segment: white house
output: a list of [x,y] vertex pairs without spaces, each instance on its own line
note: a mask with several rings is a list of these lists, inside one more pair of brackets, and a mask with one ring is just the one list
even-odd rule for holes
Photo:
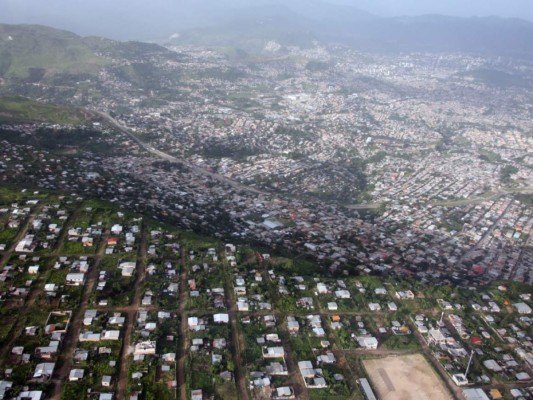
[[36,367],[33,376],[34,379],[49,379],[52,375],[54,371],[55,365],[55,363],[43,363],[36,365]]
[[214,314],[213,316],[214,322],[218,324],[225,323],[229,323],[229,314],[221,313],[219,314]]
[[374,337],[358,337],[357,340],[359,345],[364,348],[367,349],[377,349],[378,345],[378,340]]
[[85,280],[85,274],[83,273],[68,273],[65,279],[65,283],[68,285],[79,286],[84,284]]
[[513,305],[520,314],[530,314],[532,313],[532,309],[526,303],[520,302],[522,303],[517,303],[513,304]]
[[135,344],[134,355],[155,355],[156,353],[156,342],[154,341],[146,341]]
[[84,375],[84,370],[82,369],[72,369],[69,374],[69,381],[77,381],[83,379]]

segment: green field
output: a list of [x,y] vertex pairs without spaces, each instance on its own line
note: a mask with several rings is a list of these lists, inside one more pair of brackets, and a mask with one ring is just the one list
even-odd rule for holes
[[35,101],[19,97],[4,97],[0,99],[0,123],[35,122],[44,122],[62,124],[78,125],[87,122],[86,116],[79,110],[68,107],[59,106]]

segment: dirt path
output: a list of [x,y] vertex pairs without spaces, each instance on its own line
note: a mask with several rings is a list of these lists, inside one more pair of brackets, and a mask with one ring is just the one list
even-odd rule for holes
[[180,323],[179,336],[181,343],[178,350],[177,375],[177,384],[181,400],[187,400],[187,394],[185,366],[188,350],[188,326],[187,319],[188,315],[186,310],[187,296],[187,266],[186,264],[184,250],[181,248],[181,267],[179,291],[180,291],[179,298],[179,306],[178,313],[180,317]]
[[21,308],[18,318],[10,333],[8,343],[4,344],[0,350],[0,365],[5,365],[6,360],[9,355],[9,352],[12,348],[17,339],[21,336],[23,331],[25,327],[26,317],[29,313],[28,311],[32,308],[42,290],[36,289],[31,291],[28,297],[20,308]]
[[131,354],[130,349],[131,345],[131,338],[136,315],[140,308],[143,292],[142,287],[144,283],[146,275],[147,234],[147,227],[143,224],[140,247],[139,248],[137,262],[137,278],[134,287],[134,297],[130,308],[126,313],[126,327],[123,334],[123,341],[120,365],[119,377],[117,383],[117,399],[125,399],[128,379],[129,355]]
[[43,206],[38,206],[31,212],[24,223],[24,224],[17,234],[13,240],[11,245],[9,247],[4,253],[0,261],[0,268],[3,268],[9,260],[11,256],[14,252],[17,245],[23,237],[27,234],[30,224],[32,224],[36,216],[41,210]]
[[[16,340],[20,337],[24,328],[25,317],[29,308],[33,306],[37,298],[41,291],[33,289],[20,307],[21,311],[18,316],[17,320],[12,329],[9,336],[10,339],[8,343],[4,344],[0,350],[0,365],[4,365],[11,349]],[[0,260],[0,268],[3,268],[7,263],[15,251],[15,249],[19,241],[26,235],[30,225],[31,225],[35,218],[42,208],[42,206],[38,206],[29,214],[20,230],[13,240],[13,242],[5,252]]]
[[[280,313],[276,310],[268,310],[272,315],[273,311],[278,321],[278,326],[282,343],[286,356],[285,360],[296,398],[303,400],[309,398],[309,394],[303,378],[300,373],[290,342],[290,334],[287,328],[286,321],[280,321],[280,318],[286,318],[286,314]],[[274,285],[268,272],[268,262],[264,261],[260,255],[256,252],[256,257],[262,269],[270,294],[271,299],[274,300],[278,296]]]
[[82,327],[84,315],[88,307],[89,300],[96,281],[98,277],[99,265],[103,257],[106,245],[106,240],[107,236],[104,236],[94,259],[93,265],[89,268],[88,277],[84,289],[78,312],[74,315],[67,333],[62,344],[62,350],[56,365],[58,366],[54,372],[52,382],[54,387],[51,399],[56,400],[60,399],[62,383],[67,379],[71,369],[74,353],[77,346],[80,332]]
[[244,349],[244,340],[238,327],[235,297],[233,288],[231,271],[226,268],[225,279],[225,290],[226,300],[228,304],[228,313],[232,330],[232,341],[234,346],[233,353],[233,360],[235,367],[235,380],[239,397],[240,400],[248,400],[249,398],[246,381],[246,375],[244,371],[242,356]]

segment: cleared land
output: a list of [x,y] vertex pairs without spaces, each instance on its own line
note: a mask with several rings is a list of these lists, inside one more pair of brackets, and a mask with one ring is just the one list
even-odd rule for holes
[[443,383],[422,355],[418,354],[413,355],[397,356],[391,356],[384,358],[364,361],[364,365],[368,373],[373,386],[376,390],[379,398],[383,400],[447,400],[453,398]]

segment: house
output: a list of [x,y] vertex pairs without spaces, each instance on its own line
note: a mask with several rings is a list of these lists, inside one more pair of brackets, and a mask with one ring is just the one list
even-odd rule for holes
[[298,364],[300,372],[304,380],[307,387],[312,389],[315,388],[324,388],[328,386],[325,380],[322,375],[322,369],[318,368],[315,369],[310,361],[299,361]]
[[30,391],[26,390],[19,393],[19,395],[14,399],[17,400],[40,400],[44,398],[44,394],[43,391],[37,390]]
[[176,361],[176,353],[165,353],[167,354],[163,354],[161,357],[164,362],[172,363]]
[[524,372],[520,372],[516,374],[515,377],[517,381],[530,381],[531,379],[530,375],[528,373]]
[[125,323],[125,317],[120,316],[120,314],[112,316],[108,321],[108,324],[112,325],[116,325],[121,326]]
[[263,357],[266,358],[284,358],[285,352],[284,353],[284,348],[280,346],[276,346],[278,347],[271,347],[263,348]]
[[238,296],[245,296],[247,292],[246,289],[246,287],[242,286],[236,286],[234,289],[235,294]]
[[390,311],[397,311],[398,309],[397,305],[393,302],[390,302],[387,304]]
[[213,348],[219,349],[223,349],[227,346],[226,339],[224,338],[218,338],[213,340]]
[[155,355],[156,353],[156,342],[154,341],[146,341],[135,344],[134,355]]
[[327,287],[326,284],[320,282],[316,284],[318,294],[328,294],[329,292]]
[[37,243],[34,235],[26,235],[17,245],[15,249],[15,252],[21,252],[26,253],[33,252],[37,246]]
[[327,306],[329,311],[336,311],[338,310],[338,306],[336,302],[328,302]]
[[50,379],[53,374],[55,366],[55,363],[40,363],[42,364],[37,364],[32,378],[42,380],[46,380]]
[[65,279],[65,283],[68,285],[76,286],[80,286],[84,284],[85,280],[85,274],[83,273],[68,273]]
[[332,352],[328,352],[324,355],[319,355],[317,358],[317,363],[320,364],[324,363],[327,364],[334,364],[336,361],[336,359],[333,353]]
[[295,396],[294,391],[291,387],[287,386],[282,386],[284,387],[278,387],[272,395],[272,399],[275,400],[291,400],[295,399]]
[[400,291],[396,292],[396,297],[401,300],[413,300],[415,297],[414,293],[410,290],[406,290],[408,291]]
[[487,395],[482,389],[478,388],[469,388],[467,389],[463,389],[463,394],[466,400],[490,400],[490,399]]
[[35,349],[35,353],[36,357],[44,359],[51,359],[58,351],[59,345],[59,341],[50,341],[50,342],[48,346],[42,346],[38,347]]
[[483,365],[488,369],[494,372],[499,372],[503,371],[502,367],[494,360],[492,359],[487,360],[483,361]]
[[221,314],[214,314],[213,317],[214,321],[216,324],[229,323],[229,314],[219,313]]
[[100,333],[86,332],[84,332],[80,334],[79,339],[80,342],[96,342],[100,341],[100,337],[101,337]]
[[123,278],[124,277],[132,277],[136,267],[136,263],[134,262],[123,262],[121,263],[120,263],[118,268],[121,269]]
[[114,235],[118,235],[123,231],[123,227],[121,225],[117,224],[116,224],[111,227],[111,233]]
[[442,344],[446,343],[446,338],[440,329],[433,329],[433,328],[429,330],[428,335],[428,340],[430,343],[434,343],[439,345]]
[[384,288],[376,288],[374,291],[376,295],[385,295],[387,294],[387,290]]
[[74,356],[74,360],[78,362],[85,361],[89,360],[88,359],[89,353],[87,350],[76,349]]
[[287,319],[287,326],[289,333],[294,334],[298,333],[300,327],[298,321],[292,316],[288,316]]
[[82,369],[72,369],[69,374],[69,381],[78,381],[84,378],[84,370]]
[[111,385],[112,377],[108,375],[104,375],[102,376],[101,385],[104,387],[110,387]]
[[120,338],[120,331],[118,330],[107,330],[106,332],[105,330],[101,336],[101,340],[119,340]]
[[188,323],[189,329],[194,330],[196,329],[199,323],[199,321],[197,317],[189,317],[188,319]]
[[237,302],[237,305],[238,311],[244,312],[249,311],[249,304],[246,299],[240,298],[239,298]]
[[378,341],[375,337],[369,336],[366,336],[362,337],[358,337],[357,339],[359,346],[363,347],[364,349],[371,350],[377,349],[378,345]]
[[94,239],[91,237],[85,236],[83,237],[81,242],[83,247],[92,247],[94,244]]
[[270,362],[270,363],[266,368],[266,373],[271,376],[286,376],[288,375],[288,371],[287,366],[279,362]]
[[347,299],[351,298],[351,296],[350,291],[342,289],[344,290],[339,290],[335,291],[335,296],[339,299]]
[[532,309],[525,303],[522,302],[520,303],[513,304],[513,305],[516,309],[518,313],[523,314],[530,314],[532,313]]
[[371,311],[380,311],[381,309],[381,308],[380,304],[376,303],[369,303],[368,306]]
[[202,390],[192,390],[191,393],[191,400],[203,400],[203,394]]
[[28,274],[33,275],[38,274],[39,270],[40,267],[37,265],[33,266],[30,266],[28,269]]
[[49,284],[45,284],[44,289],[47,292],[56,292],[54,291],[58,290],[59,286],[55,284],[51,283]]
[[6,394],[11,388],[13,384],[13,382],[6,381],[2,380],[0,380],[0,399],[4,399],[7,398]]

